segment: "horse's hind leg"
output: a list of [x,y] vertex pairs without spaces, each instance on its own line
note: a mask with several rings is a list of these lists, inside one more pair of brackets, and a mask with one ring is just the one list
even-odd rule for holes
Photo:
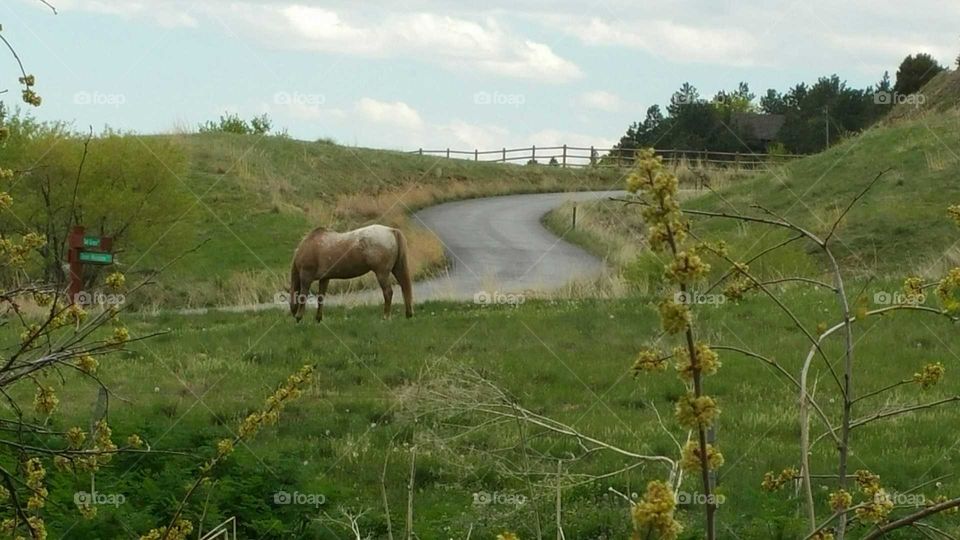
[[329,283],[329,279],[321,279],[319,282],[319,286],[317,299],[318,307],[317,305],[316,321],[320,322],[323,318],[323,305],[326,293]]
[[393,292],[393,287],[390,281],[390,272],[380,274],[380,273],[377,274],[377,279],[383,293],[384,301],[384,307],[383,316],[386,320],[390,318]]

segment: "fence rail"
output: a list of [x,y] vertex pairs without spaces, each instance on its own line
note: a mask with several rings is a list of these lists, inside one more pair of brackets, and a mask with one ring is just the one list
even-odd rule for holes
[[[605,166],[624,167],[632,165],[634,158],[632,154],[626,154],[630,150],[623,150],[590,146],[584,147],[562,145],[560,146],[534,146],[522,148],[503,148],[496,150],[481,150],[427,149],[421,148],[409,153],[423,155],[441,156],[452,159],[464,159],[476,161],[508,163],[547,163],[563,167]],[[676,162],[684,160],[700,164],[731,166],[758,167],[773,163],[783,163],[803,156],[784,154],[775,154],[744,152],[731,152],[666,149],[655,149],[656,154],[663,156],[665,161]]]

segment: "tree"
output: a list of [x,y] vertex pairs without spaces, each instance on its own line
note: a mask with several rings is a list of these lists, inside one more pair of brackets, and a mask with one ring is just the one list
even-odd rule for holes
[[905,58],[898,69],[896,76],[896,82],[894,86],[894,92],[900,95],[906,95],[916,93],[929,81],[945,69],[930,55],[926,53],[919,53],[915,55],[910,55]]

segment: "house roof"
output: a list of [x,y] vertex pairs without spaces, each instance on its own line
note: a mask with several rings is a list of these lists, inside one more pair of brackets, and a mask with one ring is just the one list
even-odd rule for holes
[[777,114],[764,114],[741,112],[733,113],[731,120],[735,128],[746,136],[755,140],[766,141],[774,140],[785,123],[785,116]]

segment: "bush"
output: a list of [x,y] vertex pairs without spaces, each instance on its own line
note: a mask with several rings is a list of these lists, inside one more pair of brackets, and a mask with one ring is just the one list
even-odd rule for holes
[[230,133],[244,135],[252,134],[263,135],[269,133],[272,128],[272,122],[267,114],[262,114],[251,119],[249,123],[241,118],[236,113],[226,113],[220,117],[218,121],[209,121],[199,126],[200,133]]

